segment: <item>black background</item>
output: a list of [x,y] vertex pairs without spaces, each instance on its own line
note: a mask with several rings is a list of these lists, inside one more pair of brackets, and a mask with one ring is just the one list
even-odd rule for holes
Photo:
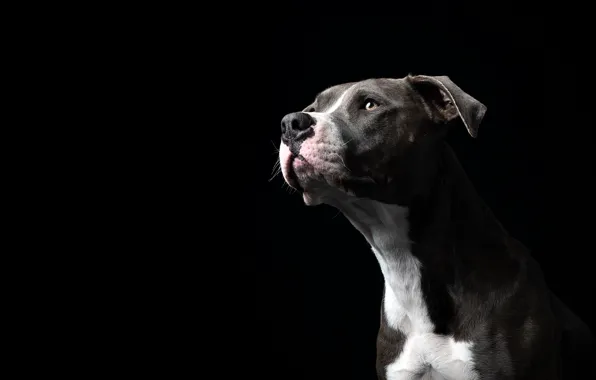
[[[375,348],[383,281],[378,265],[366,242],[338,212],[328,206],[306,207],[298,193],[289,194],[280,175],[271,178],[280,140],[280,121],[285,114],[303,109],[324,87],[375,77],[401,77],[411,74],[445,75],[489,108],[475,140],[463,128],[451,130],[448,138],[475,187],[510,233],[528,246],[542,266],[551,289],[595,330],[593,304],[594,199],[593,164],[594,75],[591,9],[576,2],[530,4],[511,1],[440,2],[416,1],[280,1],[268,3],[201,2],[183,7],[173,3],[118,4],[112,7],[25,6],[21,15],[12,12],[9,39],[20,51],[6,56],[25,72],[6,71],[22,93],[35,97],[31,102],[10,89],[9,97],[23,105],[19,127],[28,135],[23,141],[41,156],[21,173],[35,182],[7,181],[8,185],[24,185],[23,202],[6,198],[22,218],[41,228],[39,233],[24,228],[25,237],[18,236],[24,276],[13,264],[7,267],[18,279],[8,283],[9,297],[22,287],[30,293],[17,298],[32,309],[7,307],[25,326],[8,325],[21,345],[39,353],[40,361],[10,343],[10,352],[27,360],[21,369],[73,371],[123,373],[117,366],[128,365],[130,373],[165,371],[163,378],[185,378],[188,363],[201,379],[375,379]],[[12,139],[18,151],[8,166],[30,154]],[[41,117],[40,123],[27,123],[30,114]],[[39,243],[42,248],[26,249],[29,242]],[[214,364],[215,375],[204,368]],[[36,172],[47,167],[47,177]]]
[[232,335],[242,342],[230,349],[230,367],[241,356],[258,369],[260,378],[285,379],[375,379],[375,340],[378,327],[383,281],[378,265],[366,242],[337,211],[328,206],[306,207],[300,194],[289,192],[280,175],[270,179],[280,140],[280,120],[285,114],[305,108],[319,91],[335,84],[375,77],[402,77],[408,74],[447,75],[461,88],[489,107],[476,140],[468,136],[464,128],[450,131],[448,139],[478,191],[510,233],[528,246],[541,264],[551,289],[594,329],[592,260],[594,235],[593,133],[594,103],[590,60],[592,41],[586,21],[587,9],[573,3],[536,5],[507,2],[436,3],[370,2],[284,2],[255,6],[243,19],[242,28],[228,37],[237,52],[228,72],[233,83],[227,95],[236,102],[250,102],[249,111],[225,127],[236,150],[229,154],[237,161],[226,174],[234,177],[234,232],[241,248],[234,257],[240,273],[234,276],[236,290],[229,306],[234,311]]

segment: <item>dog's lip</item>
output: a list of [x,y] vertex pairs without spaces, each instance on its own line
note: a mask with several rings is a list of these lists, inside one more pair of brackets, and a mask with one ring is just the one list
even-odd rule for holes
[[[303,162],[308,164],[308,163],[304,157],[302,155],[298,154],[299,155],[294,155],[294,159],[299,159],[300,161],[304,161]],[[293,162],[292,163],[293,165]]]
[[290,154],[288,161],[289,161],[288,168],[287,178],[288,184],[292,187],[296,189],[300,189],[299,181],[298,180],[297,175],[294,169],[294,162],[295,160],[298,156],[294,154]]
[[291,162],[291,168],[295,175],[296,174],[295,170],[299,167],[303,169],[306,167],[312,169],[313,167],[303,156],[299,154],[294,157]]
[[288,184],[292,187],[299,190],[303,190],[299,180],[298,175],[296,171],[296,166],[311,166],[309,162],[300,154],[292,154],[289,156],[288,175]]

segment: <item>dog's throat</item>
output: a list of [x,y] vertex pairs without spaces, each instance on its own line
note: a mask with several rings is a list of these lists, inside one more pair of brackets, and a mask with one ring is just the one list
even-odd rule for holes
[[384,311],[387,322],[391,327],[402,332],[407,335],[429,333],[434,332],[434,326],[430,317],[422,290],[421,271],[421,262],[412,254],[411,243],[408,233],[408,209],[400,206],[380,203],[375,200],[358,200],[338,206],[347,218],[365,238],[371,246],[385,280]]

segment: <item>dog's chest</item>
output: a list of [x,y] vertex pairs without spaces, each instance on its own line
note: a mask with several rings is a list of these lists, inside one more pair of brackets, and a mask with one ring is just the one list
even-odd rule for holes
[[470,349],[469,344],[462,342],[456,342],[450,337],[440,336],[430,333],[409,336],[405,343],[402,351],[396,360],[385,368],[387,380],[412,380],[421,378],[431,380],[477,380],[478,377],[473,367],[473,360]]
[[385,277],[385,286],[384,307],[385,319],[391,328],[401,331],[406,338],[401,351],[392,363],[386,367],[386,380],[412,380],[416,379],[439,380],[474,380],[479,378],[474,369],[472,350],[472,343],[456,341],[450,336],[433,334],[434,326],[430,319],[420,286],[420,277],[419,264],[408,252],[403,252],[400,262],[392,263],[382,260],[376,251]]

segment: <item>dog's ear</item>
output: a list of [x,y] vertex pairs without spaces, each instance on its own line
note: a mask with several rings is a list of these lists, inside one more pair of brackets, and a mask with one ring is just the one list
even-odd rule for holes
[[477,137],[478,129],[486,111],[487,107],[461,89],[446,76],[440,76],[408,75],[407,80],[420,95],[428,110],[432,119],[436,121],[445,122],[451,121],[458,116],[460,116],[471,137]]

